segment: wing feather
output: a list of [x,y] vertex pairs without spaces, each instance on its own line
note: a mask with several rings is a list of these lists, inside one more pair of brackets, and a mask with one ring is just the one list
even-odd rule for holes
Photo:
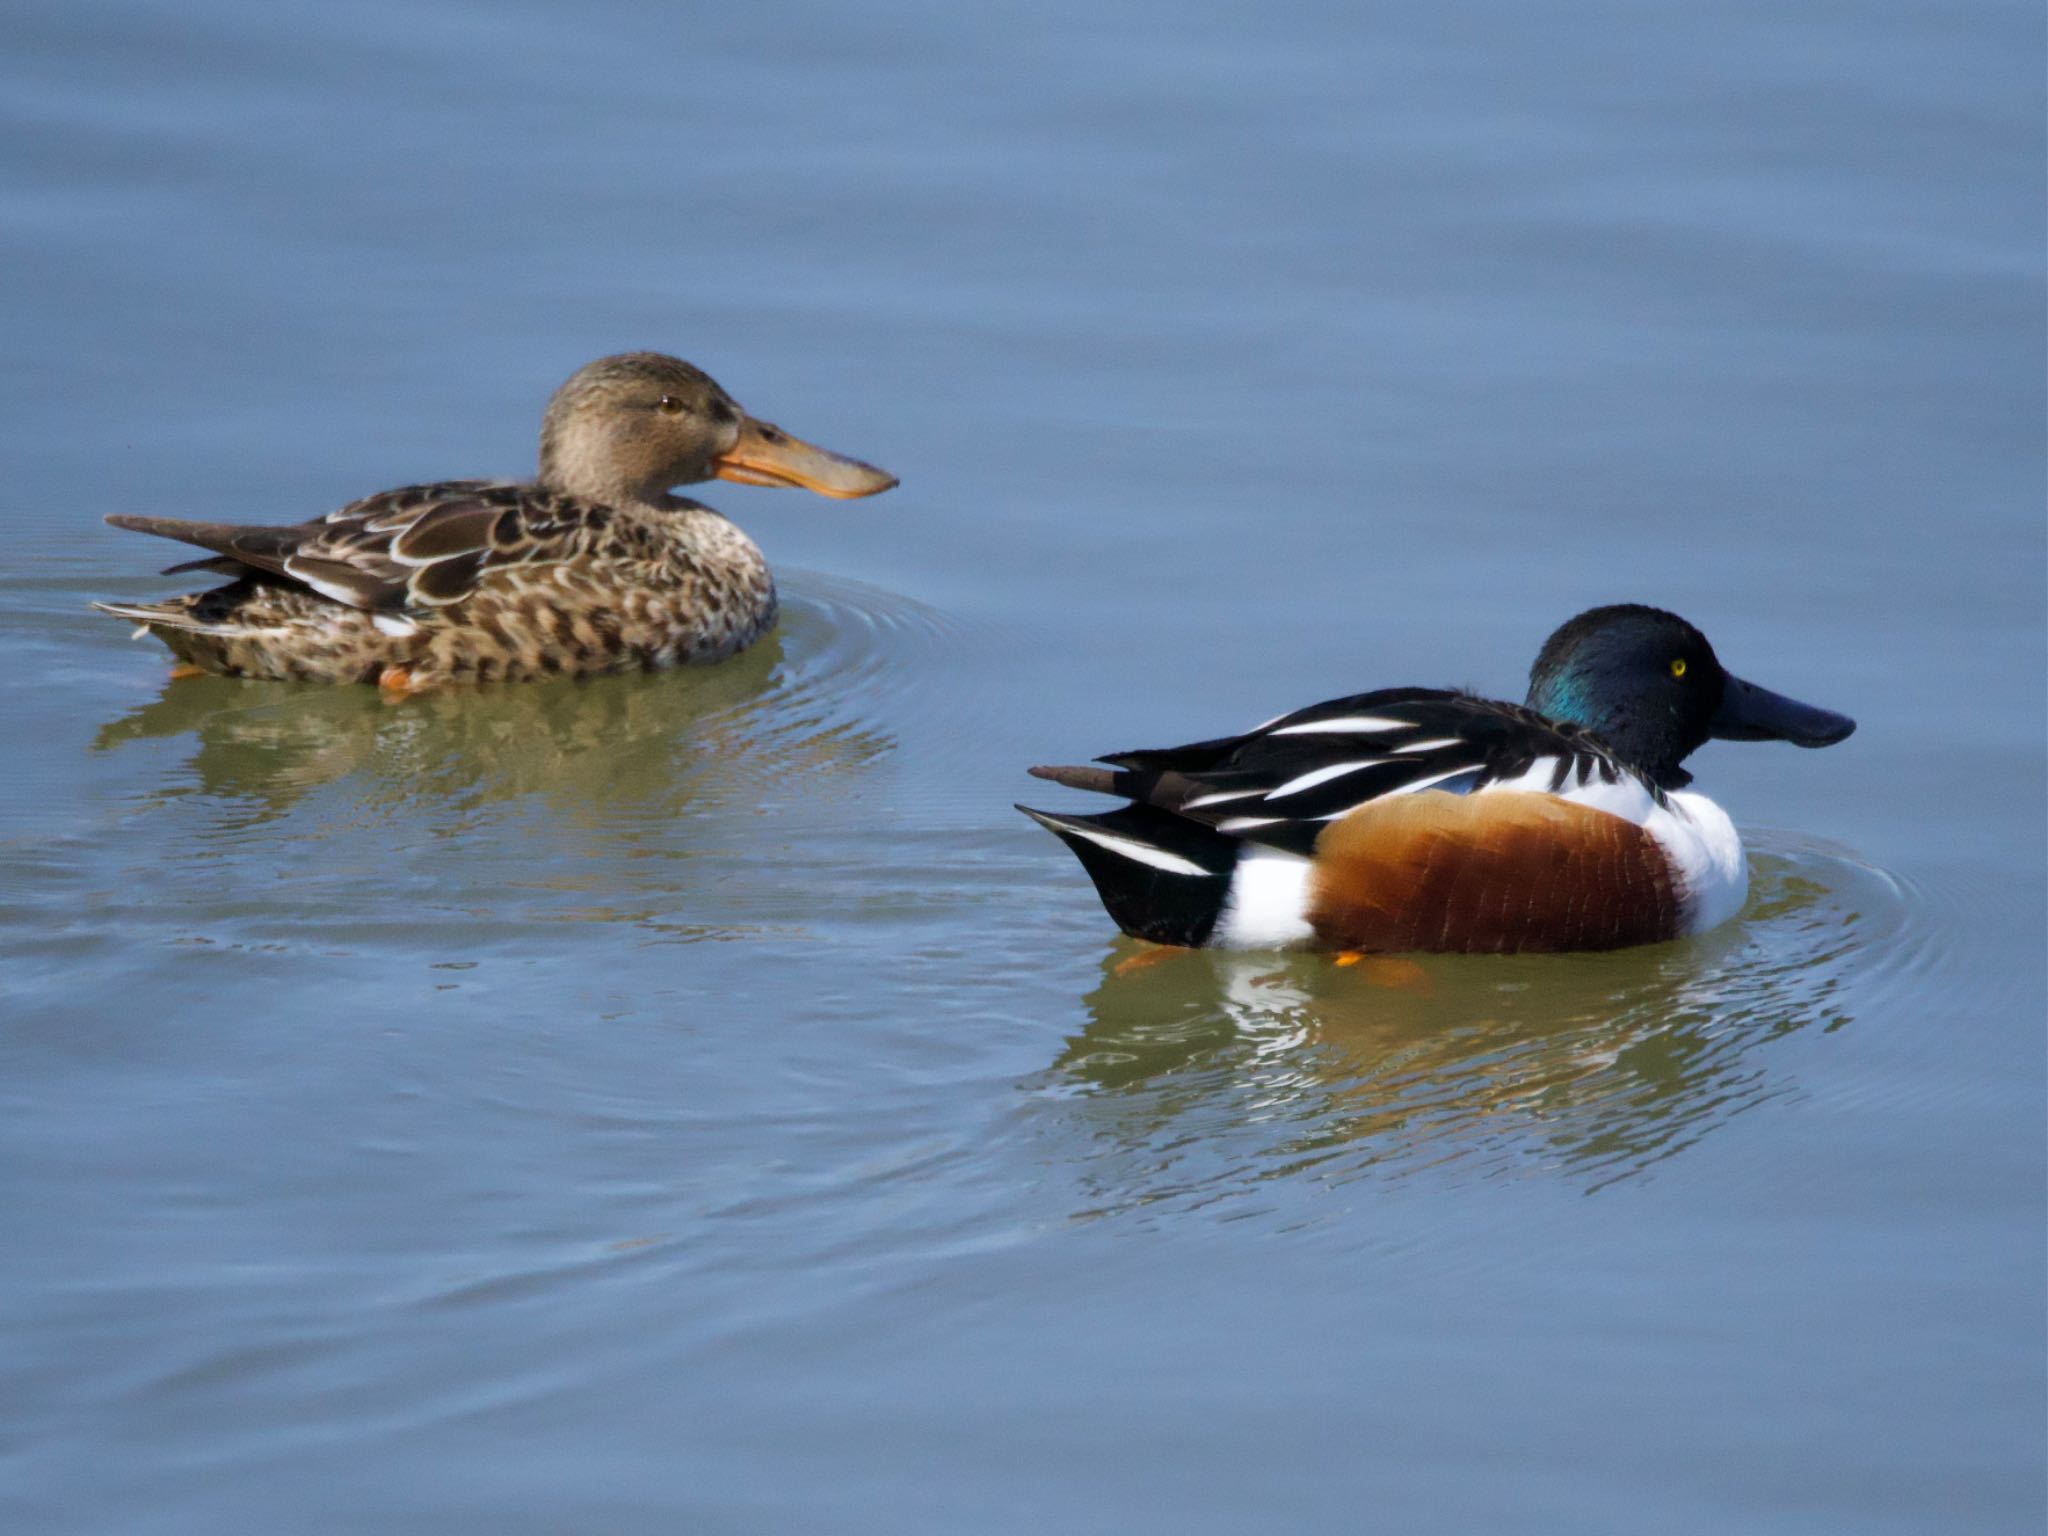
[[316,520],[295,525],[234,525],[149,517],[112,517],[115,525],[199,545],[210,556],[173,569],[205,569],[231,575],[256,572],[302,586],[347,606],[387,614],[443,608],[469,597],[492,571],[516,565],[545,564],[590,551],[615,514],[609,507],[511,482],[451,481],[397,488],[367,497]]
[[1115,769],[1095,782],[1103,770],[1054,770],[1046,773],[1078,787],[1098,788],[1167,810],[1251,842],[1309,854],[1328,826],[1377,801],[1429,791],[1464,794],[1538,770],[1559,794],[1575,774],[1581,786],[1593,776],[1610,785],[1625,772],[1594,737],[1514,705],[1447,690],[1396,689],[1330,700],[1278,718],[1241,736],[1218,738],[1165,749],[1123,752],[1100,759]]
[[486,551],[493,546],[492,532],[501,515],[501,509],[482,501],[459,501],[434,505],[391,537],[390,556],[403,565],[423,565]]
[[410,598],[414,603],[431,607],[445,606],[460,601],[474,591],[486,564],[487,556],[484,551],[473,551],[442,558],[415,570],[409,583]]

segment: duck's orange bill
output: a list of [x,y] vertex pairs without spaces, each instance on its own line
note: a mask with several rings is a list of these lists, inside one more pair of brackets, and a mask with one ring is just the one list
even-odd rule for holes
[[897,478],[872,465],[813,446],[769,424],[746,416],[741,423],[738,442],[711,462],[718,478],[745,484],[798,487],[834,498],[858,498],[883,492],[897,485]]

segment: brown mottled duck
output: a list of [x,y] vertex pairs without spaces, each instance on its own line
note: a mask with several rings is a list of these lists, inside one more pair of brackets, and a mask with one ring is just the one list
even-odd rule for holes
[[197,545],[210,553],[164,573],[205,570],[232,578],[227,584],[159,602],[93,604],[161,638],[179,660],[178,673],[338,683],[377,683],[393,689],[712,663],[737,653],[772,627],[778,610],[774,582],[758,546],[719,513],[669,488],[716,478],[757,485],[799,486],[833,498],[877,495],[898,481],[871,465],[809,445],[748,414],[702,370],[667,355],[639,351],[602,358],[580,369],[553,394],[542,420],[538,477],[531,481],[450,480],[380,492],[307,523],[247,526],[117,514],[108,523]]

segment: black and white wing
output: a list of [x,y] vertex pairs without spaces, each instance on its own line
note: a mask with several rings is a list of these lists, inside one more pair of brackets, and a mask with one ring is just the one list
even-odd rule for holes
[[1279,717],[1245,734],[1163,749],[1117,753],[1099,759],[1106,768],[1034,768],[1034,774],[1079,788],[1114,794],[1165,810],[1245,840],[1308,855],[1326,825],[1382,797],[1433,789],[1462,794],[1502,781],[1555,793],[1629,777],[1595,738],[1517,706],[1448,690],[1392,689],[1335,699]]

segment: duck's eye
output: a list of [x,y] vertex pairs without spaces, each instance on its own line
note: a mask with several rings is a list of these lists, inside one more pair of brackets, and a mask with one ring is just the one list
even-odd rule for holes
[[1669,665],[1670,674],[1675,678],[1681,679],[1686,676],[1688,669],[1688,662],[1683,658],[1674,658]]
[[685,410],[684,402],[678,397],[671,395],[663,395],[657,402],[657,408],[661,413],[672,416],[681,414]]

